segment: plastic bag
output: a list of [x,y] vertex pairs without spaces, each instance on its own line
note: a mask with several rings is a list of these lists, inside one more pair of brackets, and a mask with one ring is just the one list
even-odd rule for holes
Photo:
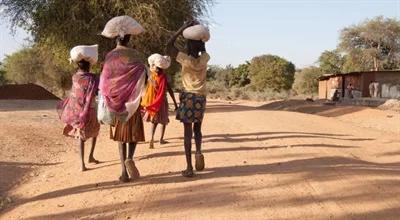
[[102,95],[100,93],[98,96],[98,102],[97,115],[97,119],[101,122],[106,123],[104,124],[114,125],[114,114],[109,111],[104,101],[104,99]]

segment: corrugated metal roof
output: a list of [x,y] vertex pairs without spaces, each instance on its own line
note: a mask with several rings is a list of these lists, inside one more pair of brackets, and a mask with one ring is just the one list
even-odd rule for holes
[[359,71],[344,73],[328,74],[324,74],[323,76],[319,77],[319,81],[328,79],[334,77],[344,75],[354,75],[358,74],[373,73],[381,73],[396,72],[400,74],[400,70],[383,70],[379,71]]

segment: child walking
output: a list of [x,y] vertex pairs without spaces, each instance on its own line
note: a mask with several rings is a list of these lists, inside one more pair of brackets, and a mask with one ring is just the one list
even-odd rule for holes
[[[180,95],[180,104],[178,109],[176,118],[184,124],[184,143],[187,166],[186,170],[182,171],[182,175],[185,177],[194,177],[192,162],[191,158],[192,140],[193,132],[196,146],[195,163],[195,167],[197,171],[203,170],[205,166],[204,157],[201,151],[202,139],[202,134],[201,130],[206,104],[206,81],[207,65],[210,58],[209,54],[206,52],[205,43],[209,40],[210,36],[209,30],[205,26],[201,25],[196,22],[187,22],[181,27],[169,41],[167,45],[167,52],[171,57],[175,57],[177,62],[181,64],[182,68],[181,73],[184,90]],[[187,52],[179,51],[175,46],[175,40],[182,34],[186,40]]]
[[90,138],[92,138],[91,148],[88,163],[99,163],[99,161],[94,158],[94,153],[97,137],[99,133],[100,125],[97,119],[95,97],[98,91],[98,77],[94,74],[90,72],[92,66],[97,62],[98,56],[98,48],[97,44],[92,46],[78,46],[73,48],[70,53],[71,55],[71,62],[75,62],[78,68],[77,72],[73,75],[72,80],[73,85],[69,97],[60,102],[57,107],[60,119],[66,124],[63,131],[64,135],[76,138],[79,140],[79,144],[81,164],[81,171],[87,171],[84,160],[84,152],[85,142]]
[[164,71],[166,69],[170,66],[170,58],[159,54],[152,54],[148,59],[151,71],[147,86],[146,91],[141,104],[144,108],[145,112],[143,119],[148,122],[152,122],[151,134],[152,134],[150,142],[150,149],[154,149],[154,137],[157,126],[161,123],[161,130],[160,145],[164,144],[169,143],[164,140],[164,136],[167,124],[169,123],[168,112],[168,100],[166,94],[167,90],[173,101],[175,106],[175,110],[178,108],[173,92],[168,82],[167,76]]

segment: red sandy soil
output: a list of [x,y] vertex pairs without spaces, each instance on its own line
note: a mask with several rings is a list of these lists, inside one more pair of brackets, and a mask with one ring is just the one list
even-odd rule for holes
[[[55,101],[0,101],[0,194],[3,198],[10,197],[0,215],[0,219],[221,219],[331,219],[335,220],[350,219],[370,220],[400,219],[400,113],[360,107],[339,107],[285,102],[264,104],[244,102],[229,102],[210,100],[203,128],[204,153],[206,160],[206,170],[190,180],[180,176],[180,172],[185,166],[182,143],[183,126],[174,120],[173,114],[166,135],[169,144],[160,146],[156,143],[156,149],[150,150],[147,143],[139,144],[135,156],[136,163],[143,177],[135,182],[120,184],[117,180],[120,169],[116,144],[108,139],[108,128],[103,125],[95,156],[104,163],[87,166],[92,169],[83,173],[79,171],[79,160],[76,141],[61,136],[62,125],[58,120],[54,109]],[[149,125],[146,123],[146,135],[149,136]]]
[[32,84],[21,84],[19,85],[6,85],[0,86],[0,100],[13,100],[17,99],[34,100],[56,100],[60,99],[42,87],[38,85]]

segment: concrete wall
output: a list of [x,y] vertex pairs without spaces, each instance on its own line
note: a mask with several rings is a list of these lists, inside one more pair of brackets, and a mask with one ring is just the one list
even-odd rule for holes
[[385,98],[400,98],[400,72],[385,72],[381,73],[376,73],[375,78],[378,83],[379,81],[380,87],[380,97]]
[[378,97],[385,98],[400,98],[400,71],[390,72],[378,71],[380,72],[369,72],[348,74],[339,76],[333,76],[326,80],[321,80],[319,83],[319,95],[320,99],[327,99],[331,98],[333,92],[337,89],[339,92],[339,96],[343,98],[343,92],[346,98],[347,96],[347,92],[346,88],[351,82],[354,87],[353,94],[355,98],[366,97],[370,97],[369,90],[369,85],[371,81],[375,81],[380,84]]
[[384,98],[400,98],[400,84],[384,83],[385,84],[381,84],[381,97]]

